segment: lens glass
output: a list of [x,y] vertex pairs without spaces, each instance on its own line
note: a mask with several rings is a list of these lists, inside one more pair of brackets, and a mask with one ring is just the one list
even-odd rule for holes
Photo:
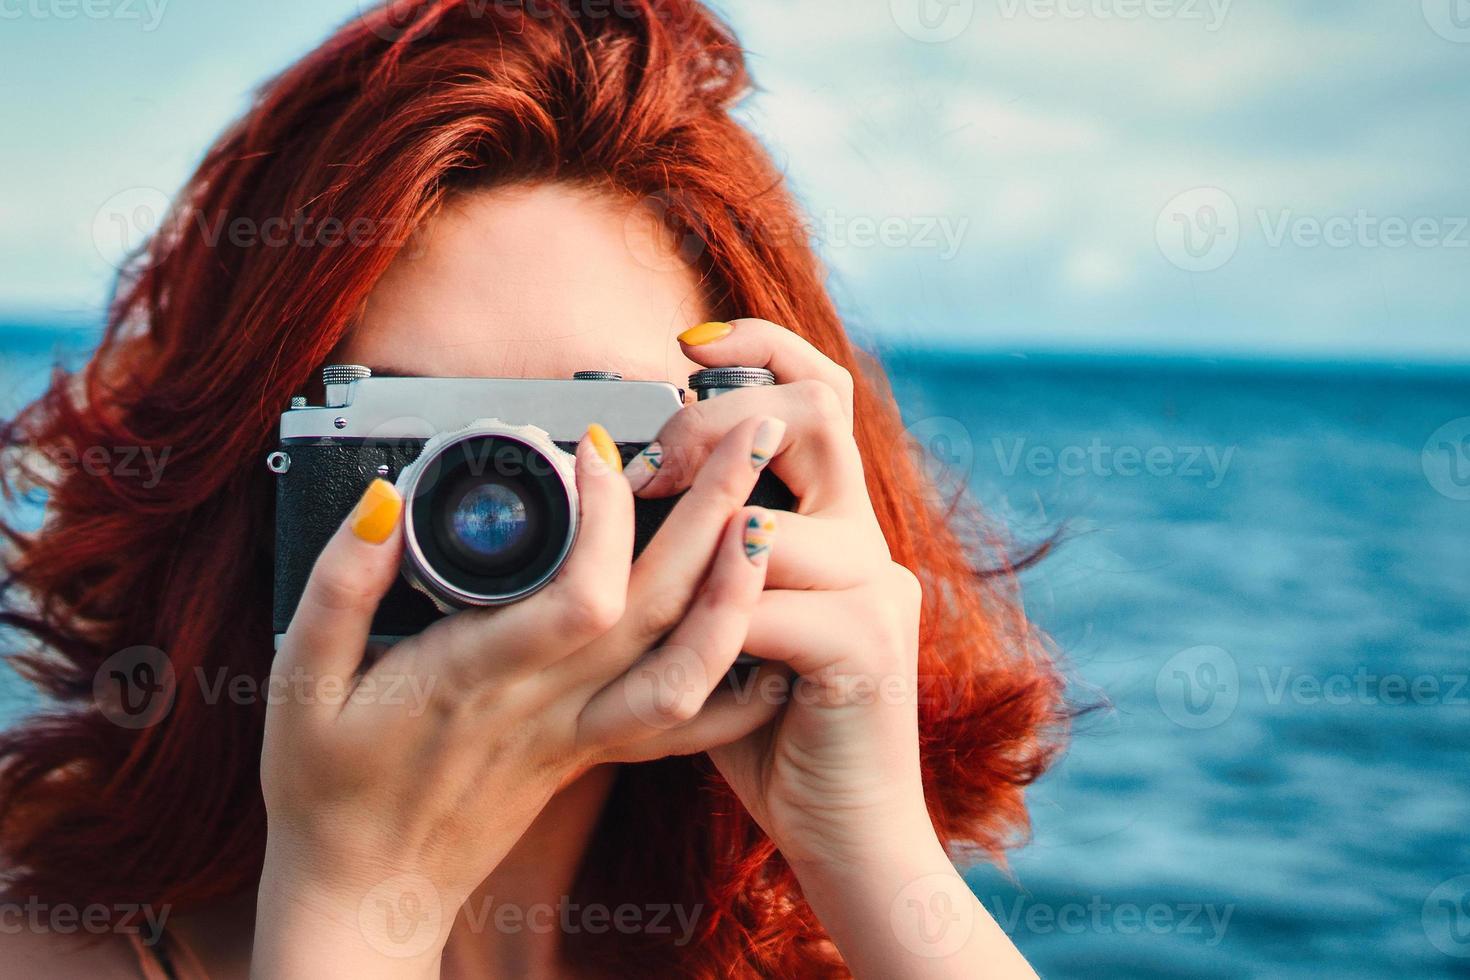
[[472,484],[460,497],[450,516],[450,529],[457,544],[470,554],[494,562],[515,551],[526,539],[530,523],[525,499],[513,488],[500,483]]
[[[413,547],[431,577],[479,603],[505,601],[535,589],[554,574],[567,554],[574,526],[572,498],[560,472],[540,449],[508,434],[475,434],[442,447],[435,458],[426,460],[411,503]],[[446,600],[463,605],[463,599],[442,589]]]

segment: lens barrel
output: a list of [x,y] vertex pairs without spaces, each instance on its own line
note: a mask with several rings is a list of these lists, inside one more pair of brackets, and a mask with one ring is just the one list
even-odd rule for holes
[[494,420],[480,420],[460,430],[435,436],[400,477],[397,485],[405,500],[405,576],[444,611],[472,606],[500,605],[524,598],[549,583],[566,559],[576,535],[578,508],[572,457],[554,444],[547,434],[531,426],[513,426]]

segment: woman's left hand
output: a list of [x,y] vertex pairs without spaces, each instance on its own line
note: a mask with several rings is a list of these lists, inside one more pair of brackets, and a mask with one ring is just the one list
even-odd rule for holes
[[[664,496],[684,490],[723,433],[751,415],[773,416],[787,422],[781,445],[769,447],[771,469],[799,498],[797,513],[774,512],[766,586],[742,649],[767,662],[742,694],[748,698],[785,697],[786,709],[771,725],[709,754],[748,809],[793,865],[849,862],[895,840],[933,832],[926,813],[920,772],[916,678],[921,589],[913,573],[893,562],[866,489],[862,462],[853,434],[853,383],[850,374],[791,331],[762,319],[697,326],[680,337],[687,356],[705,366],[764,366],[776,374],[777,386],[743,389],[688,406],[670,420],[649,452],[629,463],[628,474],[639,496]],[[788,694],[780,680],[781,664],[796,675]]]

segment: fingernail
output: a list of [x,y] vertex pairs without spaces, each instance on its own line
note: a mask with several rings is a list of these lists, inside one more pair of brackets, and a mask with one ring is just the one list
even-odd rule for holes
[[597,423],[592,423],[587,430],[587,434],[594,449],[600,458],[615,472],[621,472],[623,468],[619,451],[615,443],[605,428]]
[[747,518],[744,533],[744,548],[746,556],[753,564],[761,564],[765,562],[770,552],[776,531],[776,525],[769,513],[762,510],[751,513]]
[[702,346],[719,340],[729,335],[735,329],[731,324],[724,322],[706,322],[690,328],[679,334],[677,339],[682,343],[689,346]]
[[766,418],[760,423],[755,432],[750,453],[750,461],[753,468],[758,471],[762,470],[770,461],[779,447],[786,428],[785,422],[775,418]]
[[373,544],[382,544],[390,537],[402,512],[403,500],[394,486],[383,479],[375,479],[366,490],[349,517],[349,526],[354,535],[366,542]]
[[625,475],[634,493],[648,485],[661,468],[663,460],[663,451],[659,442],[655,441],[648,444],[628,465],[625,470]]

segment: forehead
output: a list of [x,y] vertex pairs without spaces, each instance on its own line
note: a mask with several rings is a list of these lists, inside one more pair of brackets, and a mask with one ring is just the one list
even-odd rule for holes
[[667,235],[650,210],[606,192],[563,185],[540,185],[479,191],[452,197],[400,254],[370,294],[362,316],[333,358],[423,376],[566,377],[576,370],[617,370],[632,380],[669,380],[681,386],[696,366],[681,354],[674,337],[688,326],[710,318],[695,273],[674,255]]

